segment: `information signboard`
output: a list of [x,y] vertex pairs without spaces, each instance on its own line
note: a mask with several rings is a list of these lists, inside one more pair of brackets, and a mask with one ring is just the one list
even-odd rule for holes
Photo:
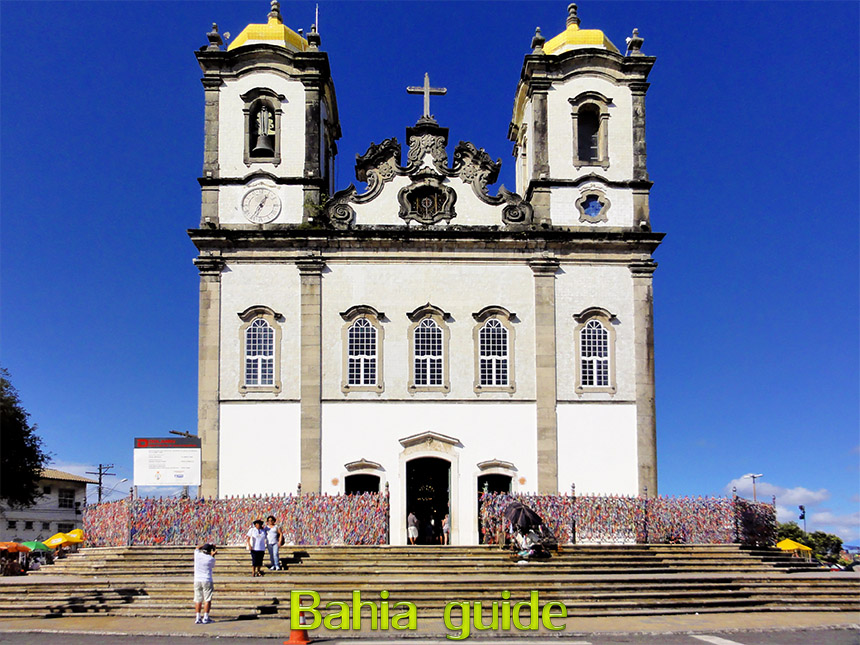
[[200,439],[196,437],[179,437],[175,438],[135,438],[134,459],[134,486],[199,486],[201,482],[201,446]]

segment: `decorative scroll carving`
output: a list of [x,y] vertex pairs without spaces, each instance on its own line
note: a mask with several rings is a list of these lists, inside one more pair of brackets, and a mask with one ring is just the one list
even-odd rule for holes
[[461,141],[455,149],[454,154],[453,172],[457,174],[464,182],[470,184],[477,197],[486,203],[493,203],[487,192],[487,186],[497,180],[501,165],[501,158],[494,162],[484,149],[478,149],[473,143]]
[[334,194],[330,200],[325,205],[323,213],[324,215],[324,223],[328,223],[335,228],[342,229],[347,229],[354,225],[356,213],[354,209],[350,206],[350,202],[356,202],[356,189],[354,185],[350,183],[349,187]]
[[456,192],[449,187],[442,184],[442,178],[431,174],[425,174],[422,178],[419,174],[411,185],[400,190],[398,194],[398,201],[400,205],[399,217],[408,222],[415,221],[421,224],[430,225],[442,221],[449,221],[455,217],[454,205],[456,201]]
[[447,174],[448,170],[447,166],[448,160],[446,148],[447,136],[430,132],[425,132],[420,134],[413,134],[409,139],[409,150],[407,154],[407,169],[411,171],[417,170],[421,166],[422,161],[426,154],[431,154],[435,168],[442,174]]
[[529,225],[533,223],[533,208],[531,204],[527,202],[519,195],[507,190],[502,185],[499,192],[499,196],[506,204],[502,211],[502,219],[505,224],[510,225]]
[[364,156],[356,156],[356,179],[368,183],[368,189],[364,194],[357,196],[358,204],[371,200],[381,191],[384,184],[403,172],[399,164],[401,153],[401,147],[396,138],[388,138],[378,145],[372,142]]

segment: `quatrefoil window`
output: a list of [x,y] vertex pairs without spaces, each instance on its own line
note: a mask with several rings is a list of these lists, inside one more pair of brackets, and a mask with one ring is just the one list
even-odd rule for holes
[[583,222],[595,223],[608,221],[607,211],[611,208],[609,200],[602,192],[591,189],[584,193],[576,202],[576,206],[580,214],[579,220]]

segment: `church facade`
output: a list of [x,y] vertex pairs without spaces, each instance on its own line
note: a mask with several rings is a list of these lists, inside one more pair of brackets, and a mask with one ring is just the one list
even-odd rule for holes
[[509,137],[514,145],[517,191],[491,190],[501,165],[472,143],[449,144],[448,131],[429,114],[430,83],[409,90],[424,93],[424,115],[406,131],[403,145],[393,136],[357,157],[355,171],[364,188],[335,189],[332,170],[340,128],[333,78],[315,29],[303,37],[285,26],[275,1],[266,23],[249,25],[225,50],[215,27],[198,56],[206,98],[201,226],[188,232],[198,251],[200,283],[199,364],[199,433],[202,443],[202,496],[306,492],[338,494],[389,490],[391,507],[390,541],[406,544],[406,513],[413,511],[425,525],[440,526],[443,515],[450,514],[452,544],[478,543],[478,491],[557,492],[640,494],[657,492],[652,299],[653,253],[664,235],[651,231],[645,145],[645,96],[654,59],[640,53],[642,41],[634,31],[624,55],[598,30],[582,29],[573,4],[564,31],[548,41],[536,33],[515,94]]

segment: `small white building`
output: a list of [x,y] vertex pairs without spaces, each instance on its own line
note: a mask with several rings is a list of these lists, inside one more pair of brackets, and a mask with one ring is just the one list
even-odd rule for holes
[[329,61],[314,30],[302,37],[284,25],[276,2],[265,24],[251,24],[224,50],[216,29],[209,34],[210,45],[197,52],[205,94],[205,141],[200,228],[188,231],[200,254],[195,261],[200,273],[199,432],[202,442],[202,495],[221,496],[302,491],[336,494],[390,488],[392,544],[405,544],[407,511],[438,527],[450,512],[453,544],[478,543],[478,495],[481,490],[552,493],[569,491],[624,494],[657,493],[652,304],[653,253],[664,236],[651,231],[645,147],[645,95],[654,58],[641,54],[642,39],[634,33],[625,56],[598,30],[582,29],[573,4],[564,31],[547,42],[537,33],[525,58],[508,135],[514,146],[517,192],[491,191],[501,164],[472,142],[449,147],[447,130],[429,114],[430,95],[440,92],[424,81],[425,116],[406,130],[405,146],[394,137],[399,126],[391,122],[392,136],[356,159],[356,178],[366,186],[335,191],[332,171],[340,125]]
[[47,539],[58,532],[66,532],[82,527],[82,514],[87,502],[86,493],[86,485],[99,483],[88,478],[53,469],[43,469],[38,484],[41,495],[32,506],[18,509],[13,509],[0,505],[0,541],[14,541],[18,542]]

